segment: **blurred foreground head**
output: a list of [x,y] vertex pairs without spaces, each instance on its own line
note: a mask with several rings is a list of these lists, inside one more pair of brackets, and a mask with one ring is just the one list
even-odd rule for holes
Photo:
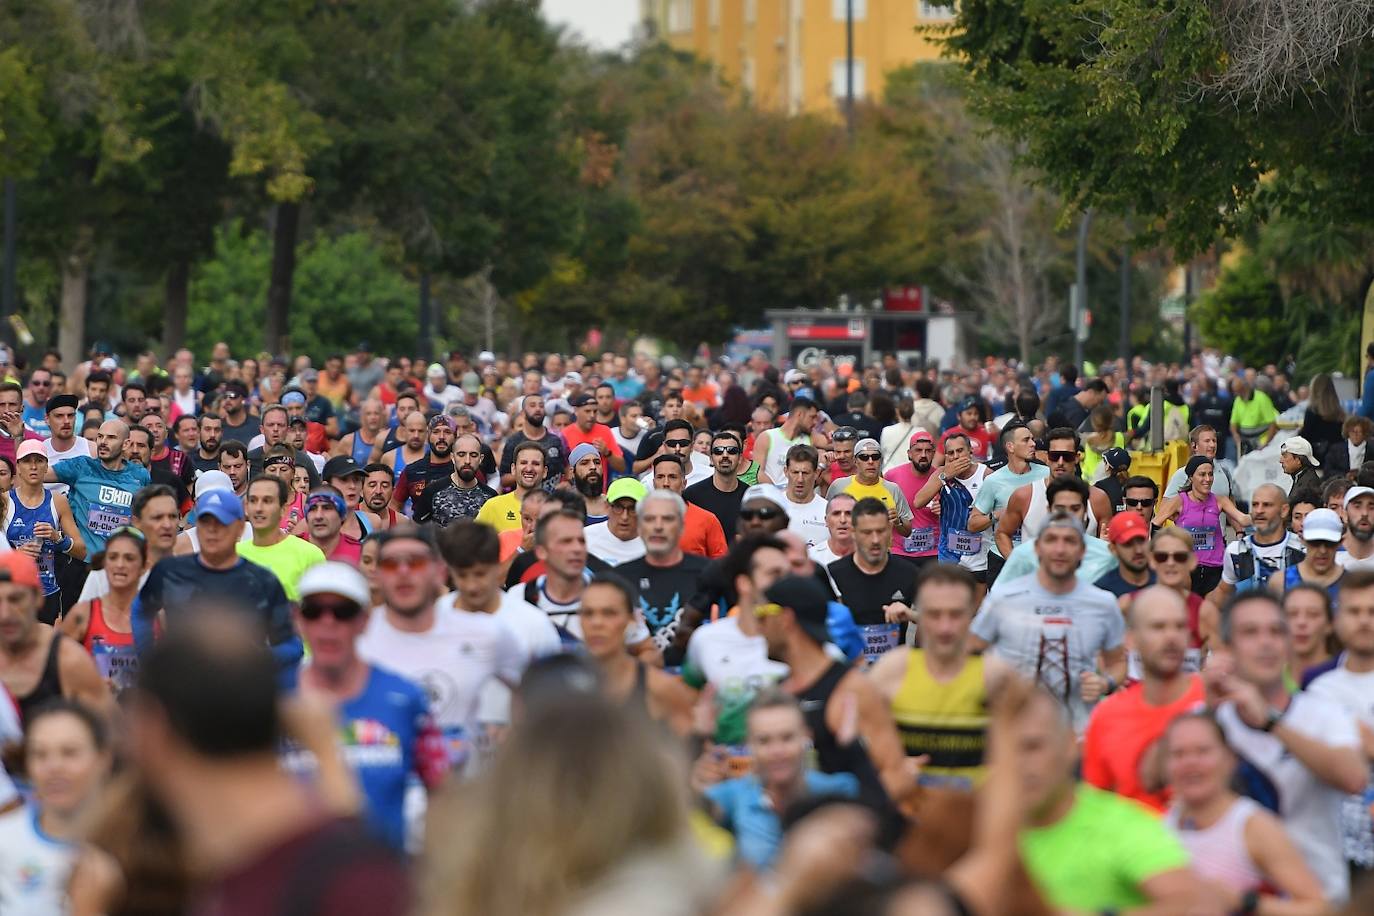
[[159,641],[143,661],[132,707],[133,748],[139,762],[155,786],[161,770],[189,759],[228,762],[238,758],[274,754],[279,731],[277,667],[260,631],[240,614],[207,608],[205,612],[186,616]]
[[[621,904],[640,891],[649,900],[700,900],[713,890],[709,867],[692,838],[688,824],[685,765],[668,738],[643,715],[610,702],[601,691],[597,671],[579,658],[565,656],[534,663],[520,688],[517,720],[493,761],[477,779],[459,786],[430,810],[422,913],[500,916],[595,912],[598,894],[613,891]],[[568,910],[570,900],[582,900],[586,905]]]

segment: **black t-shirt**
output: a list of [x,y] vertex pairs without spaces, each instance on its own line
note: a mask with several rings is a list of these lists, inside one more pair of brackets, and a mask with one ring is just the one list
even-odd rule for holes
[[840,593],[839,600],[849,608],[858,626],[876,625],[885,623],[883,607],[895,601],[910,605],[914,602],[917,568],[914,564],[902,557],[890,556],[884,569],[876,575],[861,572],[851,554],[829,564],[828,570]]
[[1076,397],[1069,397],[1059,406],[1054,414],[1047,421],[1050,427],[1064,426],[1078,431],[1089,417],[1090,411],[1078,401]]
[[540,439],[531,439],[525,433],[518,431],[509,436],[505,441],[499,469],[501,475],[513,472],[515,449],[524,442],[533,441],[543,445],[546,466],[545,489],[551,489],[560,481],[568,462],[569,455],[566,444],[560,435],[546,431]]
[[212,470],[218,470],[219,464],[218,454],[209,458],[202,457],[199,448],[189,453],[188,457],[194,471],[197,476],[201,473]]
[[1114,476],[1109,476],[1095,483],[1094,486],[1106,493],[1114,513],[1124,511],[1124,485]]
[[307,421],[323,425],[327,425],[329,419],[335,416],[332,402],[327,398],[318,394],[308,401],[305,408],[304,415]]
[[412,517],[418,523],[433,522],[439,527],[446,527],[460,518],[475,518],[485,503],[497,495],[494,490],[479,483],[470,489],[461,489],[453,482],[451,473],[444,478],[430,482],[414,501]]
[[410,464],[405,467],[396,485],[396,492],[405,492],[405,496],[396,498],[402,501],[406,498],[414,500],[419,498],[430,483],[447,479],[453,473],[454,467],[450,458],[445,458],[437,462],[433,461],[428,455],[425,459]]
[[858,430],[866,437],[880,439],[883,427],[877,420],[859,411],[850,411],[838,417],[833,421],[840,426],[851,426]]
[[653,566],[643,557],[617,566],[614,571],[638,590],[640,611],[659,649],[671,647],[684,607],[690,606],[705,610],[695,603],[702,575],[709,563],[705,558],[685,553],[677,565],[670,567]]
[[714,515],[721,524],[727,544],[734,543],[739,512],[744,494],[748,488],[738,481],[735,490],[728,492],[722,492],[715,487],[714,476],[686,488],[682,495],[687,502],[698,506]]

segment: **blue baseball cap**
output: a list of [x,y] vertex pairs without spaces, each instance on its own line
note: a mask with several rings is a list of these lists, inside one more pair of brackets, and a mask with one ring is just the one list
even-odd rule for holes
[[198,523],[201,516],[207,514],[226,526],[245,517],[240,499],[233,491],[224,489],[212,489],[200,495],[195,504],[195,518]]
[[304,393],[297,390],[292,390],[284,393],[281,398],[281,402],[283,406],[288,406],[304,404],[306,400]]

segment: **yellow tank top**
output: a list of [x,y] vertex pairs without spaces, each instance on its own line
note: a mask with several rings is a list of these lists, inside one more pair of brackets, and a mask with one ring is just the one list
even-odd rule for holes
[[884,485],[883,479],[871,485],[861,484],[855,475],[848,483],[843,492],[853,496],[856,501],[866,498],[876,498],[889,508],[893,508],[895,504],[892,495]]
[[985,775],[984,754],[988,720],[983,657],[970,656],[961,672],[949,683],[938,683],[929,673],[922,649],[912,649],[905,676],[892,703],[892,711],[906,751],[909,756],[930,755],[930,762],[922,771],[922,782],[933,784],[977,786]]

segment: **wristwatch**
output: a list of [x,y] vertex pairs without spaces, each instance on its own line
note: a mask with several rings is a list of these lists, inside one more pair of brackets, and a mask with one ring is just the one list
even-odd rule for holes
[[1271,732],[1281,720],[1285,712],[1274,707],[1270,707],[1263,725],[1260,730],[1266,733]]

